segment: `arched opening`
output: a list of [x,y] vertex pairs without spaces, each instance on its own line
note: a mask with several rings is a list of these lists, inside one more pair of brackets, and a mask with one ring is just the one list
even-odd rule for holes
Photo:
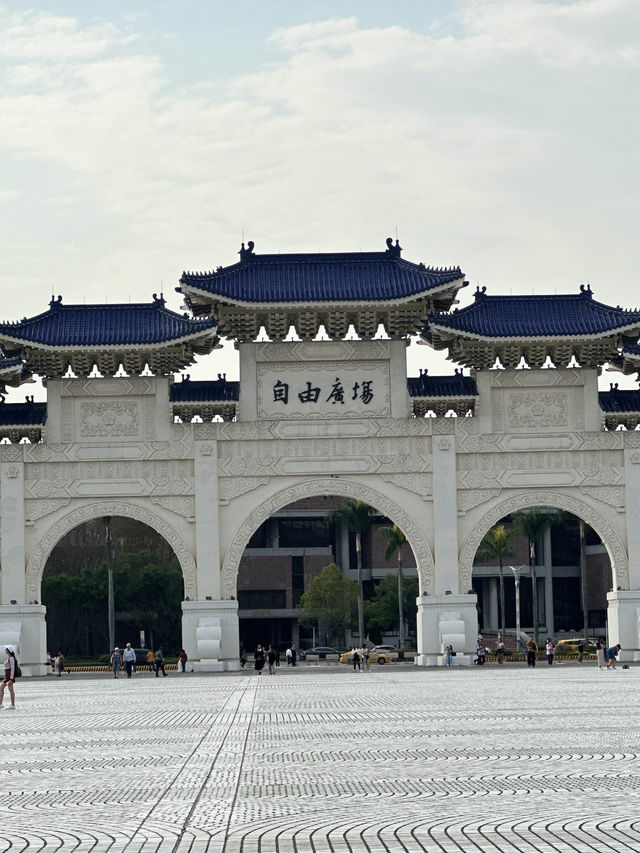
[[[416,649],[416,598],[419,588],[417,562],[408,534],[382,509],[351,497],[348,492],[342,495],[327,493],[301,497],[261,515],[261,520],[251,534],[239,560],[236,591],[239,608],[240,648],[250,651],[259,643],[284,649],[293,643],[301,650],[319,647],[342,649],[364,643]],[[348,519],[341,514],[347,505],[355,501],[370,510],[368,520],[360,531],[351,527]],[[363,636],[360,636],[357,597],[359,559],[361,567]],[[324,608],[314,605],[314,591],[320,582],[325,583]],[[339,575],[327,576],[327,566],[340,568]],[[344,602],[351,595],[351,605]]]
[[612,565],[608,550],[599,532],[579,515],[557,506],[528,504],[504,515],[492,523],[477,546],[473,563],[472,586],[477,595],[479,629],[487,639],[505,631],[507,637],[517,641],[516,632],[519,625],[522,641],[524,634],[555,638],[604,635],[606,631],[607,594],[613,586]]
[[171,544],[155,529],[145,522],[120,515],[104,515],[80,522],[58,538],[46,557],[41,579],[40,598],[47,608],[47,647],[52,654],[61,649],[66,657],[94,659],[109,653],[110,644],[109,573],[112,578],[113,600],[113,642],[122,648],[129,641],[134,648],[162,649],[171,656],[181,648],[181,603],[185,596],[182,566]]

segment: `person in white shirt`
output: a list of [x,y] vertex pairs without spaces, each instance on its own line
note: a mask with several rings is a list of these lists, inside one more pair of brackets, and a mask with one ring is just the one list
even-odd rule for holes
[[135,650],[131,647],[131,643],[127,643],[124,651],[123,652],[123,657],[124,667],[126,671],[128,679],[130,678],[135,664],[136,658]]
[[11,700],[10,710],[15,710],[15,693],[14,688],[16,660],[13,646],[7,646],[5,650],[7,657],[4,664],[4,679],[0,685],[0,710],[4,709],[3,702],[5,688],[7,686]]

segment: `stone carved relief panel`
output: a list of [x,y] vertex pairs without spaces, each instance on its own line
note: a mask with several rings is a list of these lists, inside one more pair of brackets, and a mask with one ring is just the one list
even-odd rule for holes
[[462,589],[470,589],[473,563],[477,550],[483,538],[489,530],[507,515],[517,511],[535,506],[544,506],[567,510],[585,521],[597,532],[611,557],[614,585],[627,589],[629,585],[628,559],[624,543],[611,523],[604,516],[583,500],[573,495],[548,491],[537,491],[532,493],[523,493],[515,495],[493,506],[478,522],[466,537],[460,550],[459,561],[460,583]]
[[546,391],[533,390],[526,392],[509,392],[506,396],[506,429],[523,429],[538,431],[545,429],[566,427],[569,422],[569,407],[567,393],[563,391]]
[[88,401],[80,403],[80,415],[79,434],[82,438],[91,437],[108,438],[131,437],[137,436],[139,431],[139,405],[137,401]]
[[25,500],[25,519],[27,523],[36,521],[41,518],[58,510],[68,505],[71,498],[56,498],[58,499],[32,500]]
[[105,516],[122,516],[143,522],[163,536],[172,548],[181,566],[185,588],[185,595],[197,600],[197,577],[195,560],[193,554],[176,528],[158,514],[143,506],[122,501],[105,501],[92,503],[73,510],[56,522],[44,532],[33,549],[29,557],[26,570],[26,585],[27,599],[40,600],[40,585],[43,571],[50,553],[63,536],[72,529],[89,520]]
[[247,477],[221,478],[219,481],[219,500],[228,502],[261,486],[269,482],[270,477],[265,476],[263,477]]
[[420,495],[426,499],[433,496],[433,483],[431,474],[414,474],[383,474],[382,478],[385,482],[389,482]]
[[389,499],[380,492],[358,483],[341,478],[321,478],[308,481],[286,488],[265,501],[244,520],[237,530],[224,556],[222,571],[222,592],[224,599],[236,594],[236,581],[241,557],[250,538],[258,527],[275,512],[295,501],[303,498],[328,494],[352,498],[366,502],[384,514],[402,529],[414,553],[419,574],[421,591],[432,592],[434,566],[432,552],[421,525],[398,503]]
[[137,488],[136,494],[175,495],[194,494],[193,464],[192,460],[154,461],[101,461],[33,464],[26,466],[25,497],[34,499],[95,494],[99,495],[110,489],[110,494],[133,494],[120,490]]
[[137,396],[152,395],[156,393],[155,379],[150,377],[120,377],[116,379],[95,378],[87,379],[69,379],[61,381],[61,395],[77,397],[104,397],[136,395]]

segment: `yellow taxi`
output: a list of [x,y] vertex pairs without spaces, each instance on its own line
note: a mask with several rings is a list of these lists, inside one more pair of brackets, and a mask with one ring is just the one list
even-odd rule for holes
[[[372,664],[384,665],[397,659],[397,652],[393,652],[388,650],[378,650],[374,648],[369,650],[369,663]],[[341,654],[339,659],[340,663],[348,664],[352,664],[353,660],[353,650]]]

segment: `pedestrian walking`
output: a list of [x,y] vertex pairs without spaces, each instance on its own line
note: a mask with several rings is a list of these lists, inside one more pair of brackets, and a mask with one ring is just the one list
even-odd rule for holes
[[64,671],[64,665],[65,661],[63,653],[59,651],[56,658],[56,668],[58,677],[60,677]]
[[548,665],[551,666],[553,663],[555,648],[554,641],[550,638],[548,638],[545,645]]
[[445,663],[447,667],[451,667],[452,665],[453,649],[452,645],[447,645],[445,648]]
[[286,655],[287,665],[291,667],[292,661],[292,648],[288,647],[285,654]]
[[178,657],[178,667],[180,672],[186,673],[186,665],[188,660],[188,656],[185,650],[182,648]]
[[155,676],[159,678],[159,672],[162,671],[163,677],[166,677],[165,666],[165,660],[162,648],[160,647],[155,653],[154,657],[155,669]]
[[0,686],[0,711],[5,707],[3,703],[5,688],[8,688],[11,703],[6,710],[16,710],[14,685],[16,677],[21,674],[15,654],[14,646],[10,645],[4,649],[7,656],[4,665],[4,678]]
[[370,653],[366,645],[362,649],[362,664],[365,671],[370,672]]
[[296,667],[297,657],[297,652],[295,644],[292,644],[291,649],[291,663],[292,667]]
[[274,668],[276,660],[276,653],[272,646],[273,645],[269,645],[267,653],[267,658],[269,671],[269,675],[274,674]]
[[352,656],[353,668],[354,673],[356,670],[361,671],[360,652],[356,647],[353,647]]
[[254,653],[254,668],[258,675],[261,675],[265,662],[265,652],[261,644],[258,644]]
[[503,640],[499,634],[496,646],[496,655],[497,661],[499,665],[503,665],[504,661],[505,650],[505,646]]
[[122,666],[122,661],[121,654],[119,649],[116,645],[110,659],[110,663],[112,670],[114,674],[114,678],[118,678],[120,670]]
[[485,663],[486,655],[486,649],[483,643],[479,641],[476,648],[476,664],[482,667]]
[[153,650],[149,649],[146,656],[147,665],[150,672],[155,672],[154,655]]
[[281,658],[281,654],[279,648],[276,648],[275,656],[275,663],[276,667],[280,667]]
[[578,644],[577,648],[578,654],[578,663],[581,664],[583,663],[584,655],[585,643],[581,640]]
[[534,637],[530,637],[527,642],[525,648],[526,652],[527,666],[530,667],[535,668],[536,662],[536,658],[538,647]]
[[605,658],[607,662],[607,669],[616,669],[617,661],[617,657],[621,649],[621,644],[617,644],[610,647],[605,651]]
[[123,659],[124,666],[127,676],[127,678],[131,678],[135,663],[136,659],[136,655],[131,645],[131,643],[127,643],[122,655]]
[[605,654],[605,645],[603,639],[598,639],[596,646],[597,665],[599,669],[604,669],[606,665]]

